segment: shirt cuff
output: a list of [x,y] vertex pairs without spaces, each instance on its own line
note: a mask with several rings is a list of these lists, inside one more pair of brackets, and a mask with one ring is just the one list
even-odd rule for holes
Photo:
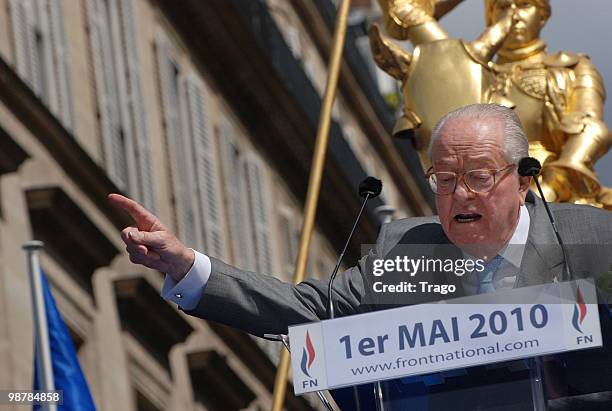
[[211,273],[211,262],[209,257],[194,250],[195,258],[194,262],[191,268],[183,278],[177,283],[170,275],[166,274],[161,294],[162,298],[175,303],[182,309],[186,311],[194,309],[197,305],[201,298]]

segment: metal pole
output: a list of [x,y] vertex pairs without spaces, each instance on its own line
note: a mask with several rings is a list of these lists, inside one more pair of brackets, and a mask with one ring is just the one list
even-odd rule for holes
[[548,408],[544,389],[543,378],[543,364],[540,356],[529,359],[528,362],[530,370],[530,375],[532,392],[533,408],[534,411],[546,411]]
[[[35,371],[40,385],[40,389],[47,392],[55,390],[53,371],[50,349],[48,328],[41,274],[39,255],[39,251],[43,248],[44,243],[40,241],[31,241],[26,243],[22,246],[27,255],[32,297],[33,318],[35,341],[35,354],[37,367]],[[57,411],[57,405],[42,402],[41,409],[47,411]]]
[[[314,151],[312,168],[310,173],[308,189],[304,212],[304,219],[301,232],[299,248],[293,280],[295,284],[303,281],[311,238],[314,226],[326,153],[328,142],[332,108],[336,93],[342,55],[347,27],[349,10],[350,0],[342,0],[337,12],[326,87],[320,113],[319,122]],[[282,350],[275,380],[272,411],[282,411],[286,393],[290,357],[287,350]]]
[[384,411],[385,407],[384,406],[384,398],[382,390],[382,386],[380,381],[376,381],[374,384],[374,390],[375,406],[377,411]]

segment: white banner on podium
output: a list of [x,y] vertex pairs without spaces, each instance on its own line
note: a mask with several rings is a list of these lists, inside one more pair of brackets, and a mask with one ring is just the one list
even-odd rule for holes
[[602,340],[597,305],[585,303],[596,301],[594,284],[584,280],[573,282],[541,285],[454,300],[446,303],[415,305],[289,327],[294,386],[296,394],[434,372],[601,346]]

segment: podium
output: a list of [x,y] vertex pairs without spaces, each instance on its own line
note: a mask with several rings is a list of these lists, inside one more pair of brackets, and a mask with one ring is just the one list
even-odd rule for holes
[[289,327],[289,336],[283,340],[291,352],[294,388],[296,395],[315,391],[324,402],[323,390],[332,390],[336,402],[344,409],[375,410],[547,410],[547,373],[563,353],[601,347],[602,339],[595,285],[585,279],[571,282],[547,284],[426,304],[401,307]]
[[489,366],[481,366],[423,375],[408,377],[333,390],[331,394],[340,409],[381,410],[498,410],[546,410],[546,398],[540,366],[532,359],[515,361]]

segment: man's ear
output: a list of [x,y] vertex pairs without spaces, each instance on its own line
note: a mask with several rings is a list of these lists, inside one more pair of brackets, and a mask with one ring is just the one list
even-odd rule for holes
[[523,205],[525,200],[526,195],[529,189],[532,177],[528,176],[519,176],[519,191],[521,198],[521,205]]

